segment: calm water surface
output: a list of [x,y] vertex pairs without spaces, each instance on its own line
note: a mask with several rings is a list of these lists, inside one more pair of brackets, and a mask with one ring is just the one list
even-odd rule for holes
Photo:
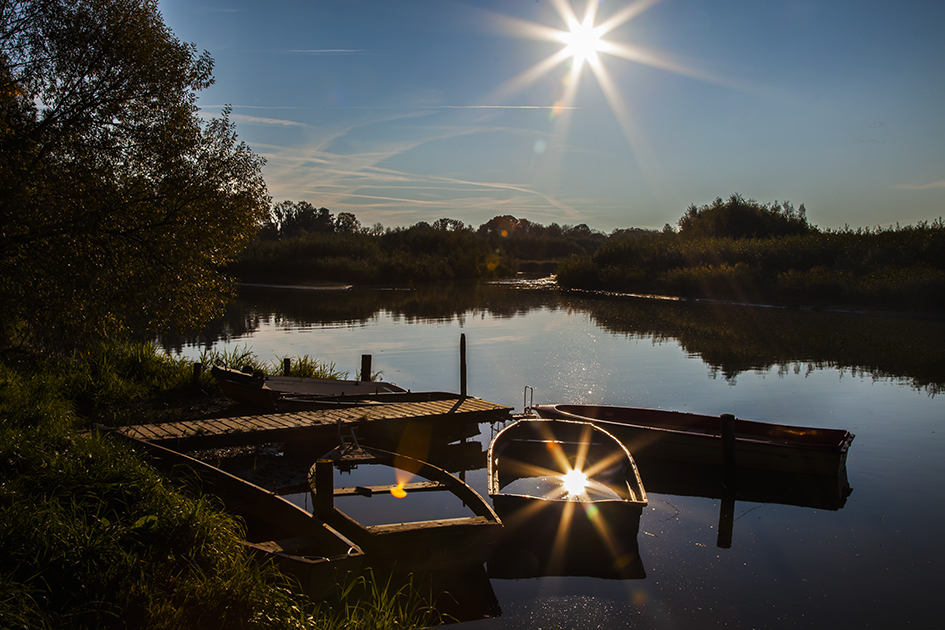
[[[852,493],[832,504],[761,497],[765,502],[736,501],[728,517],[721,499],[651,490],[637,538],[646,577],[624,581],[569,576],[489,581],[502,614],[462,625],[471,628],[857,628],[945,627],[938,599],[945,556],[945,441],[945,323],[918,319],[790,311],[620,298],[573,297],[546,290],[490,286],[411,291],[322,291],[245,289],[241,301],[198,340],[175,342],[176,350],[196,359],[203,349],[248,348],[263,360],[309,355],[356,374],[362,354],[370,354],[384,378],[412,390],[459,390],[459,335],[466,335],[469,394],[522,409],[525,386],[534,388],[534,403],[571,402],[653,407],[790,424],[847,429],[856,434],[847,462],[846,478]],[[388,518],[422,517],[435,499],[425,498],[408,508],[389,500],[381,510]],[[485,470],[465,472],[467,481],[486,496]],[[486,449],[493,429],[486,424],[479,439]],[[359,516],[379,514],[375,504]]]

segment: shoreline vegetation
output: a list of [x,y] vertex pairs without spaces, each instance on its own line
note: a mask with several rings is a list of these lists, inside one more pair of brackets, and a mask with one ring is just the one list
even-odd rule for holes
[[[213,84],[213,59],[171,33],[152,0],[8,2],[0,13],[0,204],[5,220],[0,240],[0,444],[0,627],[42,630],[65,628],[424,628],[444,621],[414,587],[394,588],[382,577],[342,586],[333,601],[311,601],[272,566],[254,563],[241,544],[242,523],[222,512],[213,497],[168,484],[132,447],[94,431],[93,426],[194,419],[231,411],[206,370],[195,383],[193,365],[137,340],[203,328],[234,300],[234,281],[299,286],[395,285],[507,278],[521,272],[556,273],[561,287],[804,305],[850,303],[890,310],[945,308],[945,228],[941,220],[903,228],[820,231],[788,203],[760,204],[737,196],[687,211],[675,229],[594,231],[586,225],[544,225],[500,215],[475,229],[451,218],[404,228],[363,227],[353,214],[287,201],[272,205],[262,173],[264,160],[238,139],[229,106],[212,119],[200,118],[196,94]],[[201,363],[224,362],[271,372],[282,368],[245,356],[207,356]],[[305,375],[340,375],[335,368],[304,357],[292,364]],[[317,308],[338,308],[336,292],[318,301]]]
[[369,285],[405,285],[443,281],[495,280],[524,272],[555,274],[560,288],[778,306],[936,312],[945,311],[945,223],[940,219],[908,226],[823,230],[809,224],[803,204],[796,210],[789,202],[764,204],[735,195],[700,207],[691,206],[674,227],[667,224],[662,230],[618,229],[607,235],[584,226],[543,225],[510,216],[498,216],[475,229],[451,218],[429,223],[421,222],[407,228],[362,227],[353,215],[342,212],[336,220],[326,208],[317,209],[305,202],[276,204],[256,239],[226,271],[245,283],[295,285],[330,283]]
[[[337,593],[328,601],[312,601],[272,565],[257,563],[241,544],[242,522],[224,513],[213,497],[169,484],[127,443],[92,430],[94,423],[115,425],[197,418],[227,406],[206,369],[195,383],[192,363],[161,351],[153,344],[109,344],[58,357],[9,348],[0,353],[0,539],[0,627],[32,629],[69,628],[254,628],[387,628],[426,627],[441,622],[418,590],[409,585],[396,587],[366,574],[350,585],[338,585]],[[246,351],[228,356],[205,354],[203,363],[222,361],[273,373],[281,369],[282,362],[263,363]],[[344,377],[334,366],[303,357],[293,361],[293,374]]]

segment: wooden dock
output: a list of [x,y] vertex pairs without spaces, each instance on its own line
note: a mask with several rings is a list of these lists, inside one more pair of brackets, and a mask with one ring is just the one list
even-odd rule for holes
[[239,416],[154,424],[134,425],[117,428],[117,432],[139,439],[164,445],[179,450],[194,450],[279,442],[308,443],[324,440],[338,440],[339,435],[349,436],[354,429],[359,438],[381,441],[396,441],[409,426],[421,426],[432,435],[451,441],[478,434],[477,423],[509,420],[511,407],[476,398],[457,396],[410,402],[396,402],[339,408]]

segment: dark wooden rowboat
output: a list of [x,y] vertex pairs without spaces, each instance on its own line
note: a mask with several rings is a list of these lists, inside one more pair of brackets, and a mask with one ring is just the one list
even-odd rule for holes
[[389,382],[344,380],[283,376],[269,376],[258,373],[249,373],[216,365],[211,368],[211,372],[226,396],[236,401],[269,410],[275,410],[283,399],[292,399],[311,402],[321,399],[342,398],[352,398],[377,394],[406,393],[407,390]]
[[149,455],[154,466],[169,478],[188,483],[197,483],[202,491],[218,497],[226,511],[242,519],[246,527],[245,547],[260,560],[274,562],[284,574],[294,577],[309,596],[320,598],[331,592],[336,586],[357,576],[363,564],[364,553],[358,545],[330,526],[277,494],[187,455],[135,438],[123,436]]
[[[484,564],[503,530],[502,522],[486,501],[468,484],[441,468],[416,458],[376,448],[343,446],[333,450],[313,465],[310,475],[312,496],[316,514],[365,550],[371,566],[403,572],[452,570],[461,571]],[[362,524],[336,507],[335,497],[359,495],[365,497],[390,494],[399,484],[335,489],[333,474],[335,468],[346,470],[369,465],[379,465],[391,469],[390,480],[394,479],[396,470],[424,480],[401,484],[401,489],[407,493],[445,490],[456,496],[473,515],[456,518],[445,518],[376,525]]]
[[[647,503],[647,495],[633,458],[627,448],[606,431],[588,422],[564,420],[522,419],[501,430],[491,442],[487,460],[489,491],[494,507],[506,526],[506,535],[489,563],[490,575],[503,578],[518,578],[539,575],[579,575],[612,578],[640,578],[645,576],[636,541],[642,509]],[[564,479],[573,470],[587,476],[578,486],[570,488]]]
[[[720,465],[724,462],[720,417],[664,410],[614,406],[592,405],[554,404],[532,406],[531,410],[540,417],[588,421],[610,432],[641,458],[662,459],[697,464]],[[844,469],[847,453],[854,436],[846,430],[799,427],[735,419],[735,446],[734,456],[736,468],[819,475],[837,476]]]

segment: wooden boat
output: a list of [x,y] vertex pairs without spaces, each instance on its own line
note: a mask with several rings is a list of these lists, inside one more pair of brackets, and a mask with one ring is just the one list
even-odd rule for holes
[[[349,444],[336,448],[313,465],[309,475],[315,514],[363,548],[372,566],[404,572],[417,571],[462,570],[483,564],[496,543],[503,528],[502,522],[486,501],[465,482],[439,467],[412,457],[380,449]],[[385,497],[440,490],[450,491],[473,515],[455,518],[439,518],[387,524],[371,525],[362,524],[335,506],[335,499],[341,497],[377,497],[369,500],[379,501],[381,496]],[[389,469],[386,479],[395,480],[398,470],[403,477],[421,477],[423,481],[342,488],[334,488],[334,470],[350,471],[360,466],[379,466]]]
[[[720,417],[665,410],[597,405],[554,404],[532,406],[531,410],[540,417],[589,421],[613,434],[638,456],[698,464],[723,465],[723,444]],[[736,468],[837,476],[844,467],[848,449],[855,435],[845,430],[800,427],[734,419],[735,441],[734,459]]]
[[318,399],[349,398],[377,394],[404,393],[408,391],[390,382],[344,380],[283,376],[271,376],[214,365],[210,370],[225,395],[233,400],[269,410],[275,410],[282,399],[293,399],[311,402]]
[[260,560],[274,562],[283,573],[296,579],[306,594],[319,599],[360,573],[365,554],[360,547],[335,529],[277,494],[187,455],[135,438],[123,436],[149,455],[156,468],[168,477],[184,483],[197,484],[201,491],[219,497],[226,511],[243,519],[246,528],[245,547]]
[[[487,459],[489,493],[495,508],[505,524],[507,533],[489,564],[489,573],[495,577],[517,578],[535,575],[579,575],[615,578],[639,578],[645,576],[636,541],[642,509],[647,503],[647,495],[633,458],[627,448],[608,432],[588,422],[562,420],[522,419],[501,430],[490,443]],[[576,476],[578,484],[570,483]]]

